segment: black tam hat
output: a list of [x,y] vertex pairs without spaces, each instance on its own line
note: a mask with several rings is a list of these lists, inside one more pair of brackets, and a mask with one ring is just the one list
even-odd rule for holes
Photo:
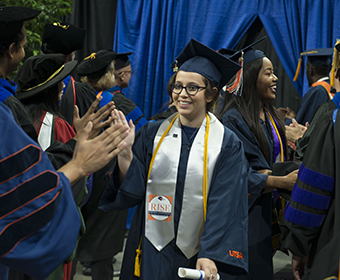
[[38,55],[29,57],[18,71],[18,72],[14,79],[18,86],[17,93],[17,98],[22,100],[25,99],[30,98],[41,93],[45,90],[50,88],[56,85],[66,77],[74,70],[77,65],[77,61],[72,61],[64,64],[65,56],[62,54],[48,54],[44,55]]
[[64,22],[60,23],[56,22],[52,24],[46,24],[44,30],[42,38],[42,44],[41,49],[45,54],[54,53],[61,53],[67,55],[77,50],[82,48],[86,33],[86,30],[77,27],[71,24]]
[[116,55],[115,62],[115,70],[118,70],[127,66],[130,65],[130,61],[128,56],[132,54],[134,52],[129,52],[125,53],[120,53]]
[[0,7],[0,40],[6,39],[10,39],[18,33],[19,33],[23,26],[23,22],[34,18],[40,14],[40,11],[34,9],[23,7]]
[[109,67],[111,63],[116,57],[117,54],[111,49],[107,49],[105,50],[101,50],[95,53],[93,53],[89,56],[83,59],[80,63],[77,69],[77,74],[80,76],[89,76],[94,79],[99,78],[105,74],[108,70]]

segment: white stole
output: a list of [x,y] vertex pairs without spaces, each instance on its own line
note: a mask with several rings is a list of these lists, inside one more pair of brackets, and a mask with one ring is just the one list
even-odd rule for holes
[[38,133],[38,142],[41,147],[44,151],[52,144],[52,134],[53,124],[54,118],[52,114],[48,112],[46,112],[45,116],[41,125],[40,129]]
[[[162,250],[175,236],[174,229],[174,221],[173,221],[177,175],[182,143],[182,129],[178,117],[162,142],[153,163],[146,190],[145,217],[145,235],[158,251]],[[204,226],[204,219],[203,196],[204,145],[207,119],[205,118],[196,136],[189,154],[183,196],[181,215],[178,227],[176,244],[188,259],[197,254],[200,248],[200,239]],[[207,168],[208,172],[207,177],[208,184],[207,189],[208,194],[215,165],[221,149],[224,133],[224,127],[213,114],[209,113],[210,123],[210,128],[208,140],[208,159]],[[154,140],[154,151],[163,134],[174,118],[176,113],[162,123],[158,130]]]

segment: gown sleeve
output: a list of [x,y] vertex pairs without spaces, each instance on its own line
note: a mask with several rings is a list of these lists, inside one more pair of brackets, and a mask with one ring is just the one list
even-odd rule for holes
[[310,88],[307,92],[303,97],[301,101],[301,105],[297,113],[296,117],[296,121],[300,124],[305,125],[306,122],[311,122],[314,115],[318,108],[321,104],[326,102],[329,100],[329,96],[325,88],[324,87],[319,85],[319,86],[314,87]]
[[198,258],[208,258],[215,261],[219,270],[233,274],[245,273],[248,269],[248,237],[247,233],[248,223],[247,186],[247,166],[242,144],[232,132],[225,128],[225,138],[226,144],[222,149],[214,170],[213,176],[209,192],[206,220],[201,238]]
[[334,198],[335,176],[335,153],[333,125],[332,116],[333,112],[331,111],[320,118],[316,124],[314,132],[311,136],[305,155],[304,159],[298,173],[298,178],[293,188],[290,201],[288,202],[284,212],[284,220],[281,227],[282,231],[281,241],[282,249],[289,249],[294,255],[301,256],[306,256],[311,253],[312,248],[316,243],[321,230],[325,225],[328,218],[330,218],[328,214]]
[[0,203],[1,207],[0,214],[0,263],[13,269],[29,275],[37,279],[44,279],[58,266],[71,255],[76,245],[81,223],[80,216],[74,202],[69,181],[63,173],[56,172],[46,155],[40,148],[15,122],[8,108],[0,103],[0,127],[3,132],[0,141]]
[[137,132],[135,142],[133,148],[133,159],[125,177],[122,183],[119,182],[119,173],[118,162],[111,168],[106,177],[107,187],[103,194],[100,203],[100,209],[105,211],[126,209],[134,206],[140,203],[144,200],[148,168],[151,156],[151,153],[153,145],[153,137],[157,131],[158,125],[155,123],[148,123]]
[[271,169],[262,154],[259,150],[259,145],[257,140],[253,134],[249,129],[247,125],[236,109],[230,109],[223,117],[223,124],[232,131],[233,131],[243,144],[245,155],[247,162],[247,166],[248,170],[247,174],[248,178],[248,205],[249,209],[251,208],[261,195],[263,191],[263,188],[269,175],[261,174],[256,170]]

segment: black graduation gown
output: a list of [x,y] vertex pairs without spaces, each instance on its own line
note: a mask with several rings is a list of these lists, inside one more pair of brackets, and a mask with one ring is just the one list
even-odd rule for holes
[[71,78],[63,96],[60,103],[60,111],[63,116],[68,123],[73,127],[73,119],[74,105],[77,105],[79,112],[81,118],[87,111],[95,100],[96,96],[95,92],[90,85],[81,82],[75,81]]
[[[148,240],[144,234],[144,214],[145,184],[152,155],[155,135],[161,123],[161,121],[146,124],[137,134],[133,149],[134,157],[129,169],[122,184],[120,185],[118,175],[119,170],[116,165],[112,170],[112,177],[109,181],[108,186],[102,198],[100,207],[106,211],[114,209],[121,209],[137,205],[126,245],[120,279],[124,280],[137,279],[151,279],[166,280],[180,279],[177,275],[178,267],[195,268],[197,258],[206,257],[214,260],[220,273],[224,271],[234,274],[246,273],[247,269],[247,231],[246,168],[242,144],[232,132],[226,128],[220,155],[217,161],[212,179],[208,197],[207,217],[201,239],[201,248],[199,253],[188,260],[176,245],[177,228],[180,216],[188,153],[186,133],[182,133],[182,146],[178,172],[175,200],[174,226],[175,238],[159,252]],[[135,255],[142,236],[141,278],[133,277]],[[243,259],[233,257],[228,253],[231,247],[240,249],[241,253],[244,249]],[[231,221],[230,216],[235,216]]]
[[[293,254],[301,257],[309,255],[309,260],[308,267],[325,267],[325,264],[335,263],[339,261],[339,240],[331,238],[340,232],[340,193],[339,188],[340,184],[339,177],[337,173],[340,162],[340,148],[338,140],[340,136],[340,118],[338,113],[335,117],[334,111],[329,111],[319,118],[315,126],[314,133],[310,136],[310,140],[298,175],[298,179],[293,189],[291,199],[285,210],[284,217],[284,223],[281,223],[282,233],[281,248],[290,250]],[[333,249],[338,253],[327,254],[323,254],[323,250],[328,249],[332,250],[330,243],[334,245]],[[323,279],[329,276],[330,271],[324,271],[325,274],[319,279]],[[333,117],[337,118],[334,126],[333,122]],[[315,275],[310,273],[311,280]],[[309,271],[304,279],[308,279]]]
[[[266,279],[273,279],[273,275],[272,256],[273,252],[272,247],[272,193],[262,194],[263,188],[268,176],[257,172],[256,170],[271,169],[271,165],[266,160],[260,149],[259,144],[255,136],[250,130],[242,117],[236,108],[232,108],[223,115],[223,124],[234,132],[243,143],[246,158],[249,166],[248,173],[248,194],[249,216],[248,242],[249,248],[249,274],[242,276],[232,277],[227,275],[222,279],[257,279],[261,280]],[[273,140],[271,134],[267,130],[266,126],[263,123],[262,126],[268,139],[268,147],[271,156],[273,152]],[[273,161],[273,155],[270,160]]]
[[[114,256],[123,250],[124,240],[126,228],[127,214],[127,210],[118,210],[107,213],[98,208],[99,201],[106,187],[106,183],[103,179],[105,173],[116,163],[116,157],[106,166],[93,174],[93,187],[91,195],[87,203],[82,208],[82,212],[86,225],[86,232],[82,237],[78,245],[77,254],[77,259],[83,261],[95,261],[107,259]],[[112,100],[115,103],[116,109],[121,110],[128,120],[133,119],[136,131],[147,122],[141,110],[137,107],[135,103],[126,97],[119,91],[113,94],[107,91],[102,91],[103,100],[99,103],[102,107]],[[77,99],[77,104],[86,104],[89,102],[83,100],[79,95]],[[93,92],[95,97],[98,92]]]

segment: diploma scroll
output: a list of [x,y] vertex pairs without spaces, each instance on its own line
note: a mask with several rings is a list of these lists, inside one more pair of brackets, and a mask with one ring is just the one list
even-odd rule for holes
[[[205,276],[205,274],[203,270],[198,270],[194,269],[184,268],[180,267],[178,270],[178,276],[181,278],[192,279],[203,280]],[[219,274],[217,274],[216,279],[213,280],[220,280],[220,278]]]

